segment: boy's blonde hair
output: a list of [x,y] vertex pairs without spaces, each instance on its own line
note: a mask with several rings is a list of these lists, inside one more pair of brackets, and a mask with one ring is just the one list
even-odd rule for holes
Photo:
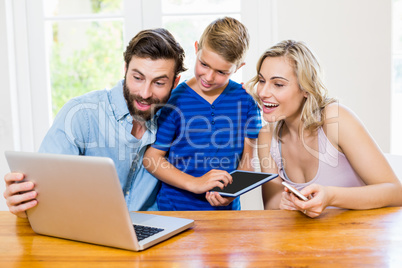
[[[325,118],[323,112],[326,106],[336,101],[335,99],[328,97],[328,92],[323,82],[322,78],[321,69],[319,63],[314,55],[306,45],[302,42],[298,42],[291,40],[285,40],[273,46],[263,53],[257,64],[257,75],[246,84],[246,87],[250,89],[250,93],[258,103],[261,103],[256,93],[256,86],[259,80],[259,74],[264,60],[267,58],[284,57],[291,62],[295,74],[298,80],[299,89],[308,93],[308,95],[301,113],[301,120],[303,124],[301,131],[306,130],[314,131],[323,125]],[[278,134],[283,124],[283,120],[280,120],[276,125],[275,137],[278,138]]]
[[249,34],[247,28],[242,23],[235,19],[230,17],[225,17],[216,20],[209,24],[202,34],[198,43],[198,50],[201,50],[205,46],[209,48],[229,62],[239,67],[244,61],[245,56],[249,46]]

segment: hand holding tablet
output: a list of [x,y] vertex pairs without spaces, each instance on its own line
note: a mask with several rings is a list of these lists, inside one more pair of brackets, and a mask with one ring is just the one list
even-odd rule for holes
[[232,175],[233,180],[232,184],[228,184],[227,186],[222,189],[216,187],[210,190],[211,191],[218,192],[221,196],[232,197],[236,197],[249,191],[277,177],[279,174],[266,173],[246,171],[236,170],[230,173],[231,177]]

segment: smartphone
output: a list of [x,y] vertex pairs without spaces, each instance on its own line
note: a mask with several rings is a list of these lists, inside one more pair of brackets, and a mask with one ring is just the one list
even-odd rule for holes
[[283,181],[282,184],[292,192],[295,196],[304,201],[308,201],[308,198],[303,195],[296,189],[286,182]]

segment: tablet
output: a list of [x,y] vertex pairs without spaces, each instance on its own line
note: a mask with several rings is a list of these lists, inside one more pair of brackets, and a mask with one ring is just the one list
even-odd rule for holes
[[249,191],[277,177],[279,174],[267,173],[256,172],[236,170],[230,173],[233,179],[233,182],[222,189],[216,187],[210,190],[211,191],[218,192],[221,196],[232,197],[236,197]]

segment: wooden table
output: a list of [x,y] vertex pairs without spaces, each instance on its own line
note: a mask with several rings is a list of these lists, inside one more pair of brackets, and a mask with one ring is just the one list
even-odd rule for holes
[[158,212],[158,214],[189,218],[195,219],[195,227],[142,252],[134,252],[60,239],[38,235],[33,232],[27,220],[18,218],[7,212],[0,212],[0,267],[126,267],[270,267],[274,266],[301,267],[401,267],[402,263],[402,208],[385,208],[376,210],[356,211],[330,209],[317,219],[310,219],[299,212],[291,211],[235,211],[213,212]]

